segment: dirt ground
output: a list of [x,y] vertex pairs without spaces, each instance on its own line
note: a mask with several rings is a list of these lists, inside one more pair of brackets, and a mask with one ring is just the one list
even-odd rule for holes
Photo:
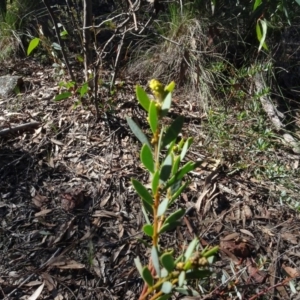
[[[146,183],[148,179],[139,161],[140,144],[132,134],[126,123],[125,116],[129,115],[139,122],[142,128],[146,128],[145,115],[135,99],[134,87],[136,83],[124,78],[124,83],[117,83],[117,91],[112,95],[100,88],[99,97],[105,111],[97,124],[93,106],[88,104],[73,109],[74,99],[56,102],[52,99],[59,91],[53,77],[53,68],[43,68],[33,61],[21,60],[10,67],[22,76],[27,88],[18,95],[7,99],[0,99],[1,129],[38,121],[36,128],[18,132],[0,137],[0,299],[27,299],[36,291],[40,291],[39,299],[137,299],[144,285],[134,266],[133,259],[138,255],[146,265],[149,252],[140,239],[147,241],[141,230],[144,223],[140,202],[129,181],[133,177]],[[221,250],[217,261],[212,267],[215,275],[206,282],[201,292],[199,281],[196,287],[203,296],[194,299],[299,299],[300,281],[300,223],[299,214],[279,199],[277,191],[283,188],[272,183],[255,180],[246,171],[231,173],[231,162],[210,157],[202,143],[208,137],[203,124],[203,118],[197,110],[198,104],[174,97],[175,107],[172,114],[181,114],[186,117],[184,136],[192,136],[196,140],[188,156],[189,160],[203,160],[201,166],[189,175],[191,183],[177,205],[188,210],[177,230],[164,235],[163,246],[181,251],[185,244],[197,236],[203,245],[219,245]],[[276,154],[292,166],[298,163],[300,157],[279,150]],[[173,299],[181,299],[176,294]]]

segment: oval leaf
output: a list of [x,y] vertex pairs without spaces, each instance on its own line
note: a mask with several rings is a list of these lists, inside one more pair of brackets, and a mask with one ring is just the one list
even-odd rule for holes
[[145,281],[148,286],[153,286],[153,281],[154,281],[151,273],[147,266],[145,266],[142,271],[142,277],[144,281]]
[[161,257],[161,262],[163,266],[169,273],[173,272],[175,268],[175,264],[172,254],[172,252],[166,252],[168,253],[164,253]]
[[137,180],[136,179],[132,179],[132,183],[139,196],[144,200],[150,205],[152,206],[153,204],[153,200],[151,194],[150,194],[145,186]]
[[30,41],[27,51],[27,55],[29,56],[34,49],[39,45],[40,39],[38,38],[34,38]]
[[148,112],[149,111],[150,101],[150,100],[147,94],[142,87],[138,86],[136,86],[136,94],[138,101],[143,108]]
[[153,228],[153,226],[149,224],[147,224],[143,226],[143,230],[145,234],[151,237],[153,236],[153,231],[154,233]]
[[55,95],[54,101],[59,101],[64,100],[70,97],[71,95],[72,97],[72,93],[70,92],[65,92],[60,94],[56,96]]
[[161,288],[161,292],[163,292],[165,294],[170,294],[172,291],[173,286],[171,282],[167,281],[163,283]]
[[147,144],[144,144],[141,150],[140,157],[140,158],[142,162],[145,167],[149,172],[154,173],[154,163],[152,154],[151,150]]
[[157,112],[156,103],[155,101],[151,101],[150,103],[149,112],[149,122],[151,130],[153,134],[156,132],[158,124],[158,116]]

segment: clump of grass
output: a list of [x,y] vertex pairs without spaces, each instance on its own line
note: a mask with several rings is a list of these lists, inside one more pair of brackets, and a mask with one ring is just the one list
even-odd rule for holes
[[154,27],[154,41],[141,44],[139,49],[135,52],[137,53],[136,59],[133,59],[128,68],[129,75],[137,75],[141,78],[149,78],[154,77],[166,82],[174,80],[181,89],[181,93],[195,97],[201,108],[207,111],[210,103],[214,98],[215,85],[219,81],[209,67],[208,67],[212,58],[216,60],[219,59],[216,54],[209,53],[207,36],[208,24],[205,19],[199,17],[194,6],[190,5],[181,6],[174,4],[169,5],[168,12],[155,22]]

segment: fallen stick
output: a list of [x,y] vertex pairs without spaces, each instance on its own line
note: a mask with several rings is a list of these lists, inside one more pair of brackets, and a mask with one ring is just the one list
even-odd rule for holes
[[9,134],[21,131],[21,132],[32,129],[36,129],[41,124],[38,122],[29,122],[31,123],[26,123],[15,127],[9,128],[4,129],[0,131],[0,136],[4,136]]

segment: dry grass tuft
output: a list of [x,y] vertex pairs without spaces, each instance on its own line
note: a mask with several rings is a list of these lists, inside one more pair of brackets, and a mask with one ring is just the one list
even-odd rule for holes
[[218,82],[208,66],[211,60],[221,60],[214,51],[208,51],[209,45],[209,40],[206,33],[207,29],[204,21],[194,18],[186,18],[182,17],[177,23],[167,24],[167,35],[158,35],[160,43],[146,47],[144,43],[136,52],[137,59],[133,59],[128,68],[129,74],[141,78],[157,78],[163,82],[169,82],[174,79],[178,86],[184,89],[186,95],[197,99],[201,108],[206,111],[214,96],[213,92],[215,83]]

